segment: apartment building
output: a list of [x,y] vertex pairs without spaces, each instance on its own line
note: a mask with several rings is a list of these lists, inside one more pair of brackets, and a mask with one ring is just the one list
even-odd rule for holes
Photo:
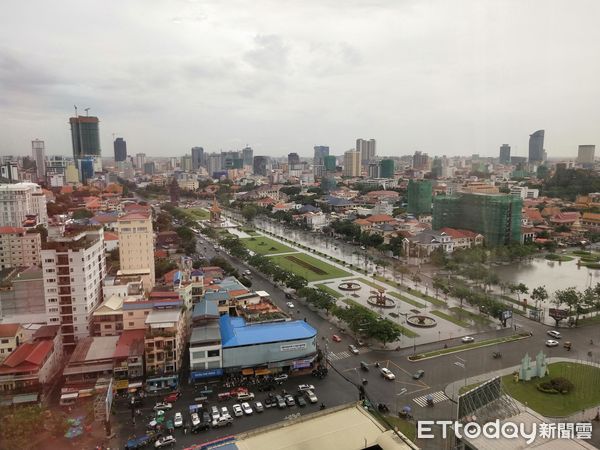
[[149,291],[154,287],[155,281],[154,250],[154,237],[151,218],[149,213],[137,212],[133,212],[120,217],[118,221],[118,225],[120,265],[121,273],[125,274],[134,272],[139,270],[148,271],[148,283],[144,283],[144,287]]
[[0,362],[2,361],[14,350],[23,342],[23,335],[24,331],[20,324],[15,323],[13,324],[0,324]]
[[0,269],[16,267],[23,267],[36,266],[40,264],[41,241],[41,235],[37,232],[32,232],[28,233],[26,229],[22,227],[5,226],[0,228]]
[[33,266],[25,268],[21,267],[3,271],[0,275],[0,323],[42,323],[46,321],[46,307],[44,297],[44,286],[42,273],[42,269],[38,267]]
[[32,226],[40,224],[47,224],[48,220],[47,214],[46,199],[41,187],[34,183],[22,182],[13,184],[0,184],[0,226],[6,226],[19,227],[23,226],[26,221]]
[[186,329],[184,317],[181,308],[172,308],[168,309],[153,309],[148,315],[145,320],[146,330],[145,341],[146,371],[147,377],[169,374],[175,374],[180,370],[183,352],[185,347]]
[[65,347],[73,349],[79,339],[90,335],[90,318],[92,313],[102,300],[102,283],[106,270],[103,233],[102,227],[89,227],[71,227],[66,229],[62,237],[56,237],[43,245],[41,255],[44,280],[44,294],[46,306],[47,323],[61,325],[61,331]]

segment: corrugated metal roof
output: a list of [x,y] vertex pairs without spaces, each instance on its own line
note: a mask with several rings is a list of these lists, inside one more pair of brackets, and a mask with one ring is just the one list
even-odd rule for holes
[[224,348],[258,344],[265,343],[307,339],[316,336],[317,331],[307,323],[303,321],[277,322],[246,325],[244,319],[239,317],[231,317],[227,314],[220,317],[220,322],[222,345]]

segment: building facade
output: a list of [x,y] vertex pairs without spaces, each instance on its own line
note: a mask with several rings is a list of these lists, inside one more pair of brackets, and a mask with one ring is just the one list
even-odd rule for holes
[[203,147],[192,147],[191,152],[191,163],[192,167],[190,168],[194,171],[197,171],[200,167],[204,165],[204,151]]
[[41,239],[40,233],[36,232],[27,232],[25,228],[19,227],[0,227],[0,269],[4,269],[14,267],[27,267],[40,265]]
[[13,184],[0,184],[0,226],[21,227],[27,222],[28,216],[36,216],[36,222],[33,226],[40,224],[47,224],[47,215],[46,198],[40,186],[33,183],[24,182]]
[[408,201],[408,212],[415,215],[430,214],[432,206],[432,182],[428,180],[413,180],[409,180],[407,193]]
[[149,270],[150,275],[148,280],[149,284],[144,283],[145,288],[150,290],[154,287],[155,281],[154,250],[154,237],[151,218],[149,214],[139,213],[131,213],[119,218],[118,223],[120,270],[124,272],[135,270]]
[[101,157],[101,151],[99,135],[99,118],[92,116],[78,116],[70,118],[71,131],[73,154],[74,159],[78,159],[87,156]]
[[544,140],[545,130],[539,130],[530,135],[529,142],[529,163],[539,163],[544,161]]
[[593,165],[595,158],[595,145],[579,145],[578,150],[578,154],[577,163],[585,165]]
[[499,162],[502,164],[510,164],[511,160],[511,149],[510,145],[506,144],[503,144],[500,148],[499,158]]
[[45,181],[46,171],[46,164],[45,145],[44,141],[35,139],[37,140],[32,141],[32,157],[36,163],[36,167],[37,181],[41,182]]
[[126,161],[127,159],[127,152],[126,141],[121,137],[117,137],[114,142],[114,158],[115,162],[119,162]]
[[344,153],[344,159],[343,176],[350,177],[356,177],[360,176],[361,172],[361,153],[356,150],[349,150]]
[[367,167],[369,163],[376,161],[376,143],[375,139],[371,139],[367,140],[360,138],[356,139],[356,151],[360,152],[360,158],[362,167]]
[[267,176],[268,157],[266,156],[254,156],[253,159],[253,173],[256,175],[263,176]]

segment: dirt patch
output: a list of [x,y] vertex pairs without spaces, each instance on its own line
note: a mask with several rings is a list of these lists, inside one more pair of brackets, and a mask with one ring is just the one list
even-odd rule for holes
[[294,263],[313,272],[318,275],[325,275],[328,273],[327,272],[305,261],[300,259],[293,255],[286,255],[285,258]]

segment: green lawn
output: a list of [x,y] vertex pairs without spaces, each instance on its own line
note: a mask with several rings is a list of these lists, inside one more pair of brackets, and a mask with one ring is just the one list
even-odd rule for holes
[[329,294],[335,298],[340,298],[344,295],[324,284],[319,284],[314,286],[320,290]]
[[241,241],[248,249],[253,251],[258,254],[266,255],[289,252],[294,252],[295,250],[287,246],[272,239],[266,237],[260,236],[256,236],[254,237],[241,239]]
[[210,215],[208,211],[206,209],[200,208],[178,208],[179,210],[191,219],[194,220],[204,220],[209,219]]
[[[358,278],[356,281],[358,281],[367,285],[373,288],[378,290],[382,290],[382,289],[387,291],[389,289],[385,287],[377,284],[364,278]],[[348,280],[350,281],[354,281],[355,280]]]
[[475,348],[489,346],[513,341],[521,339],[530,335],[526,334],[515,334],[507,337],[478,341],[468,344],[464,344],[435,351],[428,352],[409,357],[409,360],[416,361],[424,358],[438,356],[458,351],[469,350]]
[[274,262],[283,268],[303,277],[308,281],[319,281],[334,278],[346,277],[351,274],[343,270],[303,253],[295,253],[290,255],[282,255],[270,257]]
[[459,390],[459,395],[461,395],[482,384],[484,382],[477,382],[479,383],[475,383],[465,386],[461,387]]
[[469,327],[470,324],[453,316],[447,314],[440,311],[434,310],[433,309],[430,313],[438,317],[448,321],[457,325],[465,328]]
[[471,312],[459,307],[451,307],[449,311],[452,311],[454,316],[461,320],[465,319],[469,319],[478,324],[484,325],[488,325],[492,322],[489,318],[482,315]]
[[412,289],[408,292],[411,294],[429,302],[436,306],[440,307],[444,307],[447,306],[446,302],[444,301],[423,293],[419,291]]
[[[418,337],[420,335],[410,329],[403,326],[388,318],[388,320],[394,324],[400,331],[403,335],[410,338],[414,337]],[[357,306],[364,309],[368,309],[365,306],[349,298],[346,298],[341,300],[349,306]]]
[[552,253],[550,253],[545,256],[545,259],[552,261],[566,262],[574,259],[574,257],[565,255],[561,255]]
[[398,428],[400,432],[410,440],[414,442],[416,438],[416,423],[411,421],[406,420],[390,415],[385,416],[386,420],[392,424],[393,426]]
[[412,305],[418,308],[426,308],[426,305],[416,301],[404,296],[399,293],[395,292],[388,292],[388,294],[392,296],[397,298],[402,301]]
[[[584,364],[565,362],[549,364],[550,375],[540,379],[534,379],[528,382],[521,381],[515,384],[512,373],[501,378],[506,392],[524,404],[545,416],[555,417],[566,416],[600,404],[600,390],[598,386],[600,382],[600,369],[595,367]],[[570,394],[546,394],[537,390],[536,385],[541,382],[547,381],[555,377],[564,377],[571,381],[575,387]]]

